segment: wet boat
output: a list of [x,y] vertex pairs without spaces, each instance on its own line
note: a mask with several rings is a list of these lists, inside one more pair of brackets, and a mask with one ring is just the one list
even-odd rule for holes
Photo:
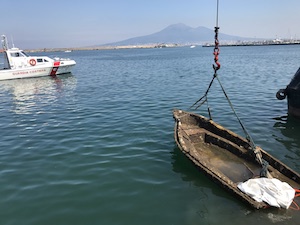
[[[239,185],[251,180],[261,177],[262,171],[262,166],[256,159],[255,154],[259,153],[266,164],[269,174],[272,179],[277,179],[289,185],[296,190],[300,188],[300,175],[283,163],[256,145],[254,150],[248,140],[227,129],[211,120],[203,116],[193,113],[175,109],[173,115],[175,121],[174,134],[175,141],[180,150],[193,162],[200,171],[205,173],[209,178],[241,200],[247,203],[251,206],[257,209],[266,208],[271,205],[263,201],[259,202],[247,194],[242,191]],[[300,200],[293,199],[295,202]]]
[[71,69],[77,64],[74,60],[62,58],[55,58],[53,59],[46,56],[30,56],[22,50],[14,47],[9,49],[7,39],[3,34],[2,39],[3,54],[4,56],[3,68],[0,68],[0,80],[6,80],[24,78],[39,77],[44,76],[65,74],[71,72]]
[[300,67],[290,82],[285,89],[280,89],[276,94],[277,99],[282,100],[286,98],[287,96],[288,114],[296,118],[299,118],[300,120]]

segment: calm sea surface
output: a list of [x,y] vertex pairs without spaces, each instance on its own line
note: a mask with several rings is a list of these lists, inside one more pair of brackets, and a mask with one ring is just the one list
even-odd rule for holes
[[[6,81],[0,82],[0,122],[1,126],[0,145],[0,224],[7,225],[124,225],[146,225],[161,224],[170,225],[261,224],[299,224],[300,211],[271,209],[259,211],[253,210],[232,196],[205,177],[193,165],[179,150],[174,142],[172,108],[180,108],[186,110],[204,94],[212,77],[213,49],[198,47],[192,49],[188,47],[175,48],[91,51],[57,52],[46,54],[52,57],[69,57],[76,60],[77,64],[72,73],[54,78],[49,77]],[[257,47],[221,47],[220,60],[222,67],[218,72],[219,77],[237,112],[255,143],[288,165],[296,171],[300,173],[300,121],[285,117],[287,113],[286,100],[278,101],[275,96],[277,90],[286,86],[300,65],[300,46],[261,46]],[[214,82],[208,97],[213,119],[228,128],[242,135],[243,133],[225,99],[218,83]],[[202,105],[196,112],[207,115],[206,105]]]

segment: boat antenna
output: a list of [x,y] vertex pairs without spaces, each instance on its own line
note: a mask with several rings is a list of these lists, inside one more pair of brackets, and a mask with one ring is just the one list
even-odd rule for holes
[[219,52],[220,54],[218,35],[219,28],[218,24],[219,4],[219,0],[217,0],[217,14],[216,18],[215,35],[215,43],[213,55],[214,55],[214,60],[215,64],[213,64],[214,74],[212,79],[204,95],[189,108],[193,108],[196,104],[201,103],[199,105],[195,107],[195,110],[199,108],[202,104],[207,103],[207,107],[210,120],[212,120],[210,109],[208,105],[208,101],[207,96],[210,89],[215,78],[216,78],[229,104],[232,110],[243,130],[245,134],[247,140],[250,146],[250,149],[254,156],[257,162],[262,166],[261,175],[263,177],[271,177],[270,173],[268,171],[268,162],[263,159],[262,156],[261,152],[256,146],[253,140],[240,119],[235,110],[219,78],[218,77],[217,71],[221,68],[221,65],[218,60],[219,60]]
[[8,50],[8,44],[7,39],[5,35],[2,35],[2,41],[1,39],[3,51],[4,49],[5,51]]
[[12,47],[15,48],[13,40],[13,37],[11,35]]

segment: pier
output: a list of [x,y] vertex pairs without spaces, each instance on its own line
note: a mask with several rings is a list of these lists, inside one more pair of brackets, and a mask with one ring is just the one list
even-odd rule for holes
[[[228,46],[260,46],[279,45],[298,45],[300,44],[300,40],[287,40],[276,39],[272,40],[254,41],[235,41],[237,42],[227,41],[229,42],[224,41],[224,42],[219,44],[219,46],[225,47]],[[205,47],[214,47],[214,43],[207,43],[201,46]]]

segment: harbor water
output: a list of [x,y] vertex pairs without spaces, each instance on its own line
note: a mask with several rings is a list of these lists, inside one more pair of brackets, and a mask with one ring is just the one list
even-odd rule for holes
[[[254,210],[238,200],[204,176],[179,150],[174,141],[174,122],[171,110],[178,108],[186,110],[204,94],[213,76],[213,48],[203,48],[198,46],[194,48],[185,47],[153,49],[133,49],[36,53],[56,57],[73,58],[77,63],[72,73],[60,76],[4,81],[0,82],[1,113],[0,160],[0,225],[66,225],[99,225],[151,225],[155,224],[176,225],[202,225],[233,224],[256,225],[280,224],[297,225],[300,220],[300,211],[276,209]],[[275,99],[276,92],[287,85],[300,65],[300,45],[290,46],[221,47],[219,59],[221,66],[218,75],[238,115],[255,143],[299,173],[300,169],[300,121],[287,116],[287,102]],[[214,82],[208,96],[208,103],[215,121],[239,134],[244,135],[218,83]],[[207,116],[207,105],[203,104],[196,112]]]

